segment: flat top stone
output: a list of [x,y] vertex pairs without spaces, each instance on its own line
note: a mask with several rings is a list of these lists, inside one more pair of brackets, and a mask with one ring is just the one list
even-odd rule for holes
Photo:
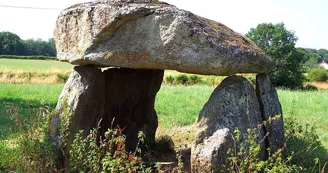
[[179,9],[172,5],[154,0],[105,0],[101,1],[94,1],[75,5],[64,10],[58,17],[54,34],[57,50],[57,58],[62,61],[67,61],[73,64],[80,65],[93,65],[101,67],[121,67],[139,69],[167,69],[190,73],[214,75],[228,75],[238,73],[265,73],[269,72],[273,69],[274,65],[271,59],[256,46],[252,41],[222,24],[193,14],[194,13]]

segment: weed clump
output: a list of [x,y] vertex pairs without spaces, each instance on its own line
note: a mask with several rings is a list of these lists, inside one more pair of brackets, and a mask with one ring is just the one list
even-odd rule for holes
[[292,119],[285,119],[285,135],[286,143],[284,147],[273,153],[268,149],[269,157],[265,160],[261,160],[259,156],[261,148],[261,143],[265,140],[258,141],[257,128],[248,130],[248,139],[240,142],[240,133],[237,128],[234,133],[234,138],[236,142],[241,144],[228,150],[229,160],[230,165],[227,167],[227,171],[236,173],[249,172],[283,173],[306,172],[312,173],[317,171],[321,173],[327,171],[326,164],[328,163],[323,164],[319,161],[325,161],[327,153],[322,147],[317,134],[315,128],[308,125],[302,126],[297,123]]
[[141,158],[141,150],[139,146],[140,143],[144,143],[145,136],[143,132],[139,132],[138,137],[140,142],[136,147],[135,151],[128,153],[125,148],[125,136],[121,134],[118,130],[114,129],[108,129],[102,137],[98,141],[97,129],[93,129],[85,138],[82,137],[83,131],[77,133],[74,141],[69,152],[69,172],[107,172],[116,173],[127,172],[131,173],[138,172],[152,172],[159,169],[159,165],[151,166],[146,165]]

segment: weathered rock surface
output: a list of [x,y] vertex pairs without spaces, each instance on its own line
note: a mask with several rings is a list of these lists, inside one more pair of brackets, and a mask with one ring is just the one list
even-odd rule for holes
[[54,34],[57,48],[57,58],[63,61],[67,61],[73,64],[82,65],[90,64],[102,67],[122,67],[138,69],[167,69],[176,70],[189,73],[219,75],[228,75],[238,73],[265,73],[271,71],[274,65],[270,58],[263,53],[252,41],[239,34],[222,24],[214,21],[203,18],[165,3],[149,0],[106,0],[101,1],[96,1],[75,5],[63,11],[58,18]]
[[164,70],[145,70],[123,69],[109,69],[103,72],[96,67],[81,66],[75,67],[64,87],[56,107],[56,113],[52,118],[48,128],[48,132],[52,140],[56,143],[59,152],[63,150],[68,151],[78,130],[82,130],[85,137],[91,129],[96,128],[100,122],[99,135],[102,135],[109,128],[115,128],[119,127],[123,129],[123,133],[126,137],[128,150],[134,150],[138,141],[137,136],[139,131],[144,131],[146,135],[146,140],[150,142],[154,141],[156,129],[158,125],[157,116],[154,107],[155,97],[162,83]]
[[256,78],[256,90],[260,105],[261,112],[263,121],[268,121],[265,125],[264,127],[265,133],[268,133],[266,140],[267,144],[266,143],[266,147],[271,149],[271,153],[275,152],[279,149],[283,148],[284,144],[284,126],[282,114],[282,110],[276,90],[272,84],[268,75],[264,74],[258,74]]
[[[75,67],[70,75],[68,80],[65,85],[59,98],[56,109],[56,113],[51,120],[48,128],[48,132],[51,138],[56,144],[59,157],[63,157],[62,150],[69,150],[70,146],[72,143],[76,133],[80,130],[83,130],[85,135],[93,128],[95,127],[100,119],[103,115],[105,81],[103,76],[101,70],[94,67]],[[61,165],[65,165],[65,158],[60,158]]]
[[[223,80],[223,81],[214,91],[200,113],[197,123],[197,128],[196,137],[192,149],[191,161],[192,167],[192,172],[196,172],[200,169],[207,167],[209,167],[211,171],[209,172],[220,172],[221,170],[217,169],[217,165],[223,166],[226,163],[222,162],[227,159],[226,157],[227,149],[231,147],[229,140],[229,135],[232,135],[235,129],[238,128],[240,132],[241,141],[247,139],[248,134],[246,129],[254,129],[262,122],[259,104],[253,86],[245,78],[236,76],[230,76]],[[263,128],[258,128],[257,133],[261,140],[264,136]],[[264,145],[261,153],[261,157],[264,157]],[[223,139],[218,141],[212,140],[218,138]],[[220,137],[219,134],[224,136]],[[197,164],[197,167],[193,166]]]
[[231,135],[231,131],[227,128],[222,128],[224,129],[220,129],[215,132],[211,136],[207,138],[195,148],[194,149],[191,158],[191,166],[192,172],[198,173],[199,172],[221,172],[226,169],[225,168],[224,166],[228,164],[229,162],[227,158],[228,157],[227,153],[228,149],[233,147],[233,140]]

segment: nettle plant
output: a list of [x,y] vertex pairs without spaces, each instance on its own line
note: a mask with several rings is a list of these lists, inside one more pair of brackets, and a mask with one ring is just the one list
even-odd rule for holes
[[[241,173],[255,173],[259,172],[272,173],[284,173],[307,172],[311,173],[316,172],[322,173],[327,171],[326,163],[322,165],[319,160],[325,160],[318,155],[317,150],[320,149],[321,145],[314,127],[309,128],[308,125],[304,126],[298,124],[292,119],[285,119],[285,137],[286,143],[284,147],[273,153],[267,148],[268,156],[267,160],[261,160],[259,157],[261,150],[261,144],[264,142],[267,135],[262,139],[259,140],[257,130],[277,119],[271,119],[253,129],[248,129],[248,138],[245,140],[241,140],[241,135],[239,130],[235,129],[233,137],[234,141],[239,144],[239,145],[229,149],[228,152],[229,157],[228,159],[230,164],[227,169],[228,172]],[[306,141],[302,143],[298,142],[301,140]],[[310,157],[309,152],[313,154]]]
[[98,137],[97,133],[98,129],[90,130],[90,132],[86,137],[82,137],[83,131],[79,131],[76,135],[69,152],[69,172],[104,172],[119,173],[150,172],[159,171],[160,165],[151,166],[147,166],[140,156],[141,154],[140,144],[144,142],[145,135],[141,130],[138,134],[139,140],[134,152],[127,152],[125,145],[126,140],[124,135],[122,133],[123,129],[121,129],[118,125],[118,129],[108,129],[104,134],[104,136]]

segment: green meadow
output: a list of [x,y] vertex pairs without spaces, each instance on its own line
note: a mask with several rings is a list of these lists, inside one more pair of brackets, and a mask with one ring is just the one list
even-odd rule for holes
[[[20,124],[16,122],[23,123],[24,128],[34,116],[36,118],[37,111],[41,108],[45,108],[49,110],[54,110],[59,96],[70,71],[73,66],[69,64],[51,60],[28,60],[0,59],[0,151],[0,172],[4,171],[15,170],[15,166],[20,164],[20,151],[18,142],[20,134],[15,130]],[[176,147],[183,146],[190,146],[194,136],[195,129],[194,125],[200,111],[217,85],[224,79],[224,77],[188,75],[173,71],[166,71],[163,83],[160,90],[157,94],[155,105],[159,123],[158,133],[157,137],[164,135],[169,135],[174,142]],[[308,91],[295,91],[278,89],[278,94],[283,110],[283,117],[287,126],[292,125],[290,119],[297,123],[294,127],[288,127],[288,133],[294,133],[298,137],[290,139],[290,144],[289,148],[296,152],[296,162],[305,161],[299,165],[304,165],[322,168],[324,163],[328,161],[328,133],[327,129],[328,121],[328,90]],[[321,143],[314,151],[311,142],[316,141],[310,128],[315,127],[315,132],[318,136]],[[244,76],[254,84],[255,75]],[[313,158],[317,157],[321,159],[321,164],[315,164]],[[309,150],[305,151],[303,150],[298,151],[299,146],[304,149],[309,146]],[[34,151],[32,146],[27,152]],[[36,134],[34,137],[41,136]],[[25,143],[29,145],[34,143]],[[28,166],[29,163],[24,163]]]
[[[157,112],[159,120],[159,127],[168,128],[191,125],[196,121],[198,114],[214,89],[214,87],[203,85],[193,85],[189,86],[179,85],[163,85],[157,95],[156,99],[155,108]],[[328,91],[300,91],[278,90],[279,98],[283,108],[284,118],[294,118],[299,123],[303,125],[309,124],[317,127],[320,138],[327,150],[328,150],[328,133],[327,129],[328,121]],[[9,116],[5,111],[6,107],[11,106],[15,106],[19,108],[19,111],[22,116],[29,116],[29,114],[33,114],[33,111],[41,106],[49,106],[53,109],[55,106],[63,85],[64,84],[53,84],[49,85],[43,84],[0,84],[0,115],[1,127],[4,128],[11,123]],[[2,128],[0,131],[4,131]]]
[[73,66],[69,63],[52,60],[43,60],[23,59],[4,59],[0,58],[0,71],[14,71],[33,72],[40,72],[59,71],[69,71]]

